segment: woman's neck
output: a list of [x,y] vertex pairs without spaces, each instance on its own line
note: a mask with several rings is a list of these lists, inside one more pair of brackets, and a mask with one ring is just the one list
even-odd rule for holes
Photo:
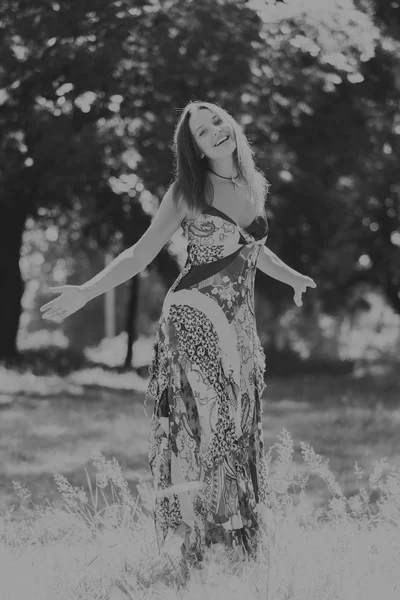
[[[237,175],[236,177],[221,176],[220,174],[216,174],[208,169],[207,175],[212,184],[217,186],[221,186],[221,188],[229,187],[233,188],[235,183],[242,188],[243,183],[241,178]],[[236,185],[235,188],[236,190]]]
[[238,172],[236,165],[234,163],[232,155],[221,159],[219,159],[214,161],[210,161],[209,165],[209,169],[216,174],[222,177],[232,178],[236,176]]

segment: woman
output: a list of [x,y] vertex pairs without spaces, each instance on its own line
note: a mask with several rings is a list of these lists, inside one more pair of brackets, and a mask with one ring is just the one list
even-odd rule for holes
[[182,537],[181,551],[186,564],[202,564],[206,546],[219,542],[230,548],[235,545],[243,557],[256,556],[263,506],[269,506],[267,474],[264,458],[262,420],[262,394],[264,390],[265,357],[256,330],[254,310],[254,283],[256,268],[293,287],[295,303],[299,306],[307,286],[316,287],[314,281],[285,265],[264,245],[269,231],[264,204],[269,184],[254,165],[252,150],[238,123],[218,105],[194,101],[184,107],[174,133],[175,179],[163,198],[159,209],[149,228],[135,245],[122,253],[103,271],[83,285],[51,288],[62,295],[42,307],[43,317],[59,322],[80,308],[91,299],[134,276],[148,265],[181,225],[186,238],[188,255],[185,266],[167,293],[156,332],[145,404],[150,398],[154,399],[148,453],[156,494],[154,509],[155,527],[160,548],[169,534]]

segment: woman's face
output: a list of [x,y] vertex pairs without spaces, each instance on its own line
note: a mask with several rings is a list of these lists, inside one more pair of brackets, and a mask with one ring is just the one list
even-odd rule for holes
[[197,108],[189,118],[189,126],[194,139],[201,153],[204,153],[209,159],[216,159],[224,157],[232,153],[236,147],[236,144],[233,131],[229,124],[216,114],[207,109],[198,110]]

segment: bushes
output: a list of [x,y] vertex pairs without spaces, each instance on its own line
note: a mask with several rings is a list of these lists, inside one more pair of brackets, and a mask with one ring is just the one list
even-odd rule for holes
[[62,376],[79,369],[88,366],[89,362],[82,351],[71,348],[65,348],[54,345],[50,345],[45,347],[31,349],[27,349],[21,352],[19,357],[13,358],[3,362],[4,366],[19,370],[23,372],[28,370],[35,375],[42,375],[52,373]]
[[353,371],[356,361],[354,360],[335,360],[327,358],[310,358],[304,359],[297,353],[289,348],[285,348],[280,350],[265,347],[264,351],[266,355],[266,374],[269,376],[283,376],[287,377],[305,374],[332,375],[344,375],[349,374]]

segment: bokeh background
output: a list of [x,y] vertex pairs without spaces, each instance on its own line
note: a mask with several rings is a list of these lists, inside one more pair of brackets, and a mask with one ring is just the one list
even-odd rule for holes
[[[217,102],[239,120],[254,150],[256,163],[271,184],[267,205],[270,233],[266,244],[289,266],[313,278],[318,286],[304,295],[302,308],[295,305],[291,288],[258,271],[256,281],[256,325],[266,356],[266,388],[263,400],[266,449],[284,426],[294,437],[295,461],[300,461],[300,439],[325,457],[348,495],[357,483],[353,468],[356,460],[370,474],[373,462],[386,455],[394,466],[400,463],[399,409],[400,299],[400,2],[385,0],[260,0],[62,0],[11,0],[0,8],[1,54],[0,83],[0,500],[3,509],[17,503],[11,481],[22,480],[33,492],[34,501],[57,500],[52,474],[61,472],[75,485],[84,485],[93,447],[117,458],[130,484],[149,476],[147,460],[148,420],[142,409],[154,334],[164,297],[186,260],[186,245],[180,229],[146,270],[59,324],[42,320],[39,307],[53,298],[49,286],[87,281],[146,231],[173,176],[172,136],[179,112],[190,99]],[[310,494],[322,505],[328,492],[319,481],[310,481]]]

